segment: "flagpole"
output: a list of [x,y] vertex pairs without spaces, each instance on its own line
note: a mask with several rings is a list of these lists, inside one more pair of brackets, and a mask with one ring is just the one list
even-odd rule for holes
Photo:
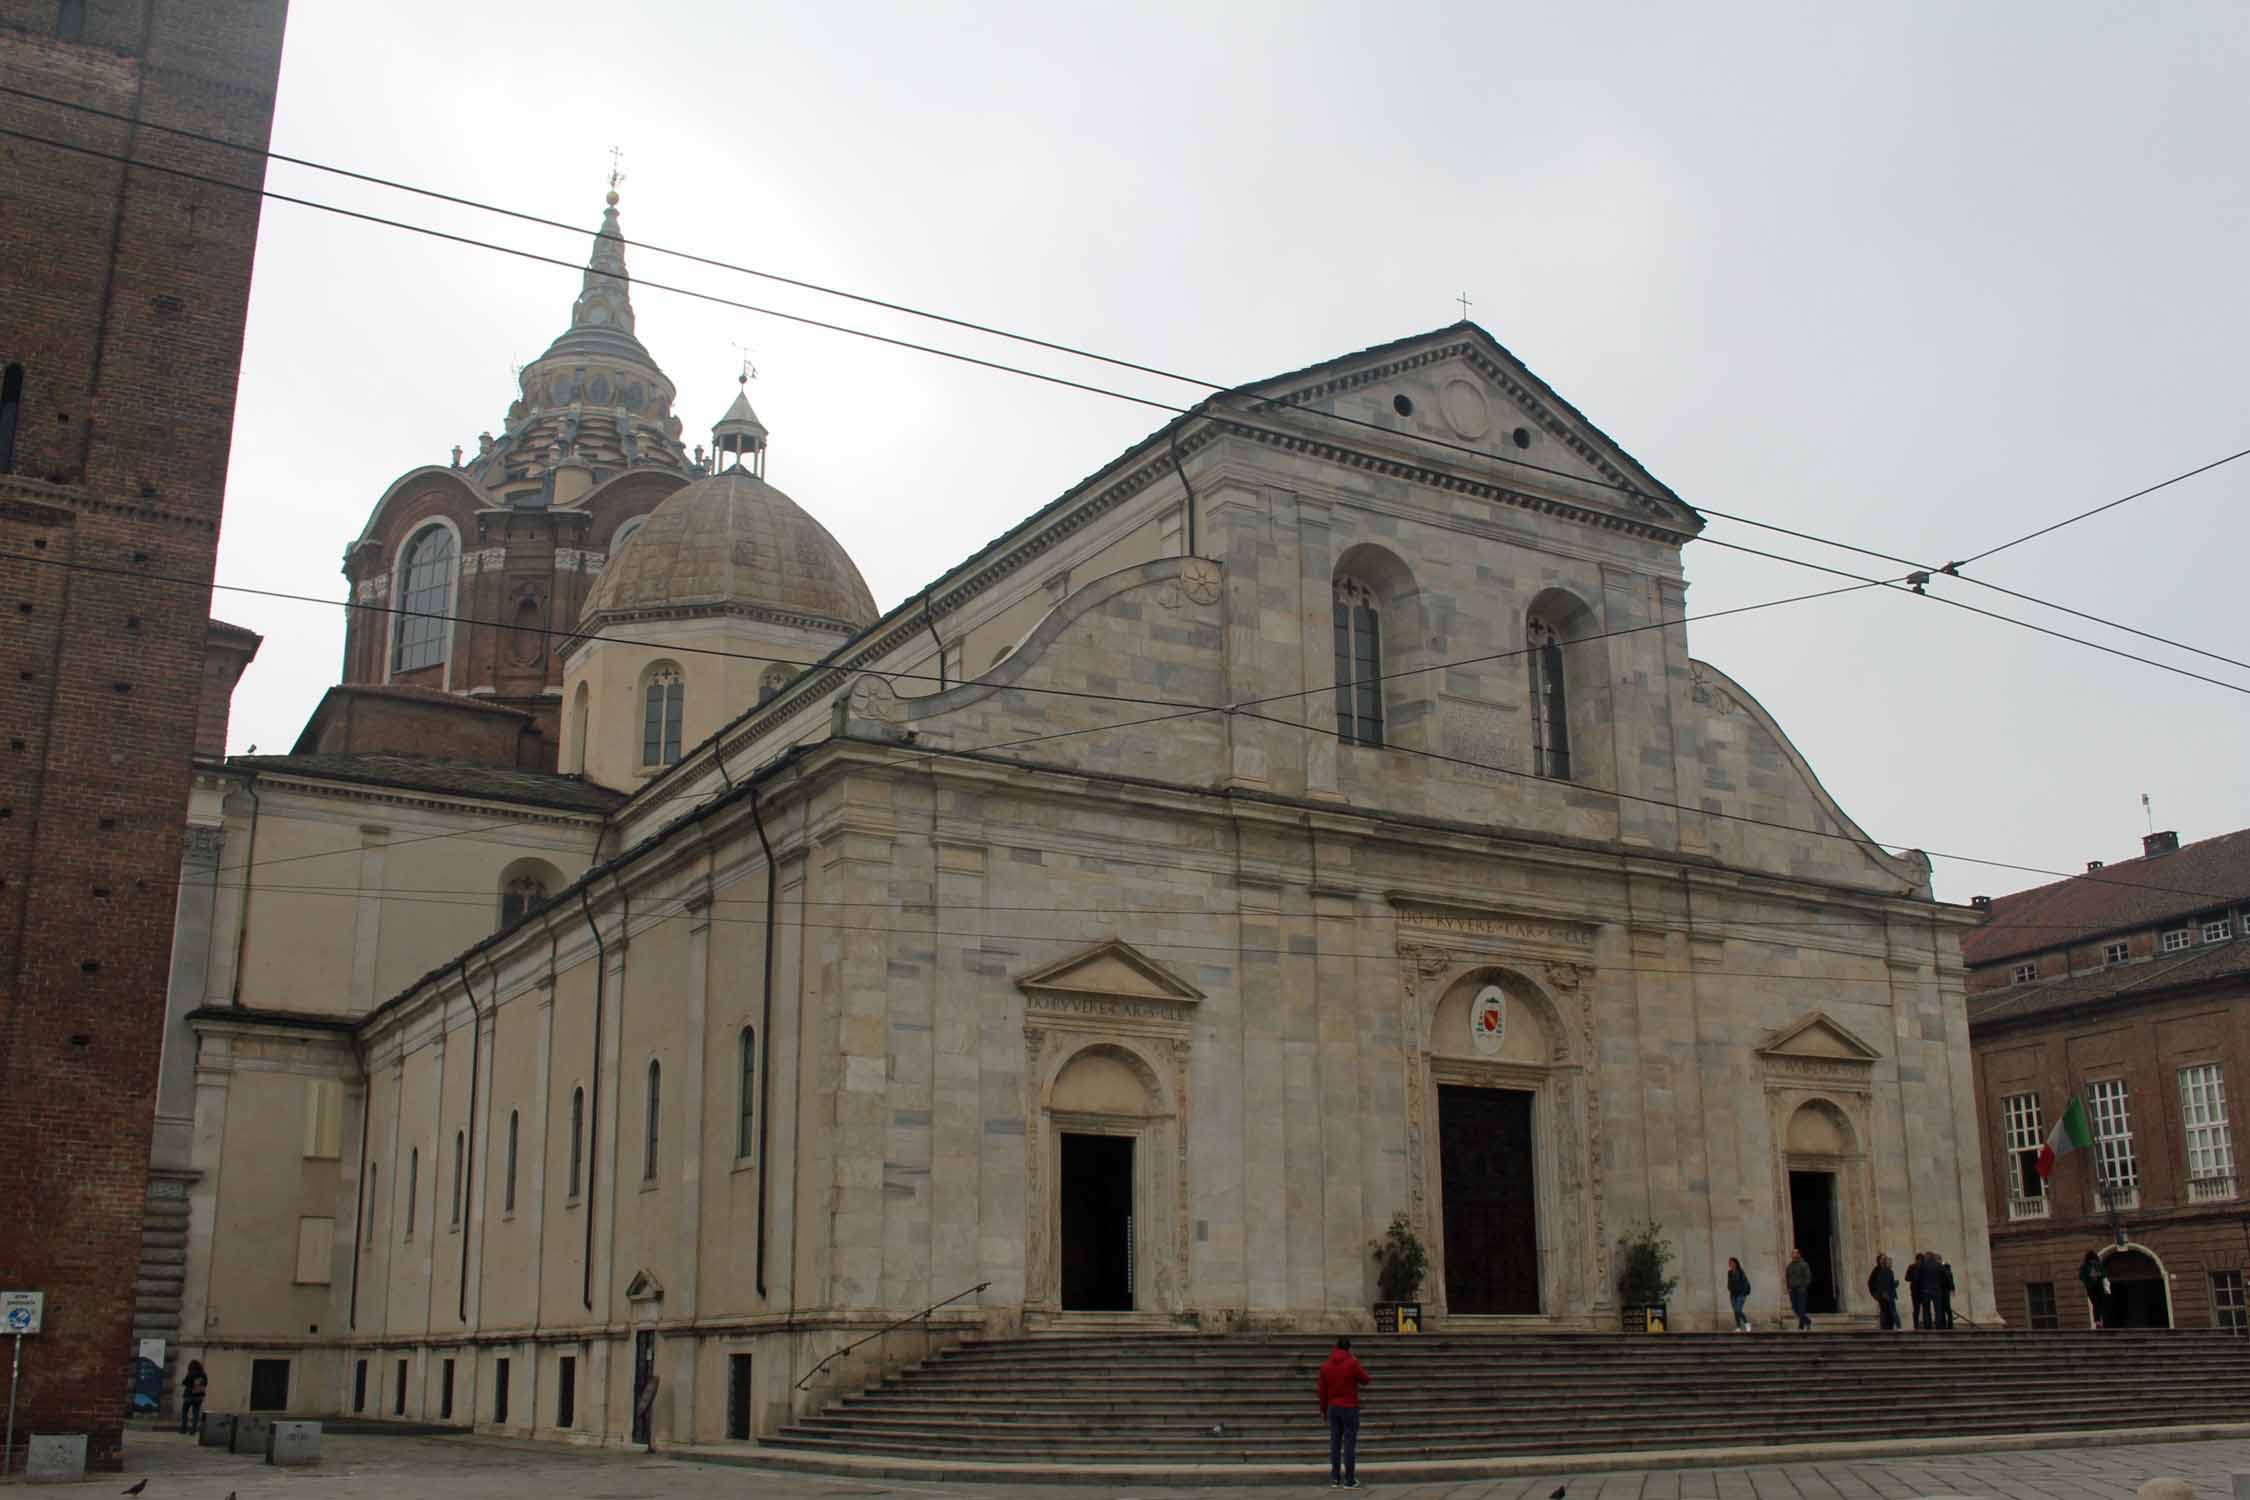
[[[2093,1136],[2092,1147],[2094,1178],[2108,1219],[2114,1246],[2121,1248],[2127,1243],[2116,1203],[2116,1189],[2105,1169],[2105,1155],[2102,1138],[2094,1127],[2093,1119],[2088,1118],[2089,1133]],[[2084,1109],[2088,1093],[2082,1076],[2074,1096]]]

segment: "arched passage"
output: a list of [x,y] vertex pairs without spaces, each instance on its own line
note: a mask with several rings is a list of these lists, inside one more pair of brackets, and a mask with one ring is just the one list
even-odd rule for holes
[[2109,1283],[2102,1320],[2104,1328],[2169,1328],[2173,1325],[2168,1273],[2159,1259],[2146,1247],[2136,1244],[2109,1247],[2103,1251],[2103,1272]]

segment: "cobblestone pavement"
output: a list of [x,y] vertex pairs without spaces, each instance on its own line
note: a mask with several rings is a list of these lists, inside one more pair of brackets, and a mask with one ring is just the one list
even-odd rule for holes
[[[113,1493],[137,1477],[148,1478],[147,1500],[436,1500],[537,1497],[559,1500],[663,1500],[753,1496],[778,1500],[1190,1500],[1195,1496],[1253,1497],[1293,1493],[1285,1484],[1202,1489],[916,1482],[819,1476],[473,1437],[325,1436],[323,1462],[317,1469],[274,1470],[253,1459],[202,1449],[174,1434],[137,1431],[128,1436],[128,1472],[68,1493]],[[1923,1497],[1972,1497],[1976,1500],[2128,1500],[2145,1480],[2163,1475],[2191,1479],[2201,1500],[2232,1500],[2231,1472],[2250,1472],[2250,1439],[1762,1466],[1679,1469],[1433,1483],[1366,1483],[1362,1491],[1380,1500],[1545,1500],[1558,1483],[1568,1485],[1568,1500],[1919,1500]],[[1326,1492],[1325,1475],[1311,1472],[1305,1488]]]

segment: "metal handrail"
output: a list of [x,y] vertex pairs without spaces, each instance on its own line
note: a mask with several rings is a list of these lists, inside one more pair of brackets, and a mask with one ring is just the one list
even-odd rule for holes
[[986,1281],[926,1307],[919,1312],[897,1319],[892,1323],[828,1355],[796,1382],[793,1389],[802,1390],[816,1376],[831,1363],[849,1354],[866,1343],[882,1337],[892,1331],[916,1321],[926,1321],[930,1313],[967,1297],[979,1294],[989,1288],[991,1281]]

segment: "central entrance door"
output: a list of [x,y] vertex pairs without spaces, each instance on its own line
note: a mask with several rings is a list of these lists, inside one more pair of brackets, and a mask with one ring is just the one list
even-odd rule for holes
[[1064,1132],[1060,1140],[1060,1201],[1061,1301],[1065,1310],[1130,1311],[1134,1308],[1133,1137]]
[[1438,1103],[1447,1310],[1454,1313],[1535,1315],[1541,1311],[1530,1092],[1440,1084]]
[[654,1376],[655,1334],[653,1330],[640,1330],[635,1335],[633,1372],[633,1391],[634,1397],[631,1442],[644,1445],[650,1442],[650,1419],[653,1394],[650,1389]]
[[1829,1172],[1792,1170],[1789,1174],[1790,1201],[1793,1242],[1813,1271],[1808,1294],[1809,1313],[1835,1313],[1840,1311],[1836,1217],[1836,1175]]

